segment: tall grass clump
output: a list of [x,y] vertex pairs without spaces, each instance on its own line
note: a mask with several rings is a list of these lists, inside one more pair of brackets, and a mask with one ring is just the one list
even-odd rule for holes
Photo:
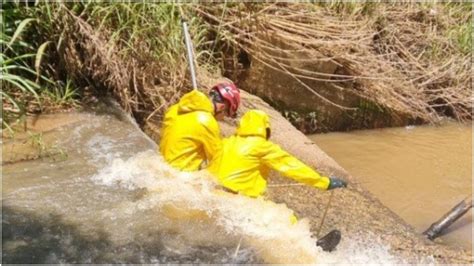
[[[51,102],[64,103],[77,96],[99,95],[108,94],[114,96],[125,110],[133,114],[140,124],[151,118],[160,116],[166,107],[178,99],[183,92],[191,89],[182,30],[182,19],[187,20],[193,40],[196,63],[200,66],[198,74],[204,88],[208,71],[215,72],[219,70],[214,64],[213,55],[207,51],[209,35],[208,29],[199,16],[195,16],[189,5],[163,3],[157,4],[135,3],[98,3],[93,1],[57,3],[41,2],[33,4],[11,4],[5,12],[14,13],[26,21],[21,29],[30,31],[17,40],[30,41],[27,51],[31,58],[25,65],[27,73],[17,73],[29,86],[28,91],[37,96],[35,101],[43,104]],[[40,80],[44,80],[48,85],[43,84]]]
[[[206,53],[208,31],[200,21],[199,17],[191,15],[189,6],[163,3],[157,4],[133,3],[96,3],[91,1],[82,3],[50,4],[48,10],[53,13],[53,29],[59,38],[55,40],[58,56],[66,72],[82,87],[88,87],[100,92],[108,93],[115,97],[126,111],[131,112],[140,124],[155,115],[159,116],[166,107],[178,99],[183,92],[190,89],[190,85],[181,23],[183,18],[188,20],[195,50],[195,59],[201,67],[210,66],[212,54]],[[41,9],[46,10],[45,5]]]
[[[329,104],[343,108],[320,94],[317,89],[307,85],[309,81],[321,81],[340,91],[349,91],[388,110],[398,111],[426,121],[435,121],[441,116],[448,115],[460,120],[471,119],[470,66],[472,34],[470,9],[464,4],[366,3],[333,1],[328,3],[246,3],[190,4],[80,1],[82,2],[43,2],[17,4],[7,3],[1,8],[5,29],[2,33],[2,61],[3,107],[13,116],[27,113],[29,105],[41,111],[52,102],[63,104],[79,96],[109,94],[115,97],[125,110],[133,114],[139,123],[159,117],[167,107],[179,99],[183,92],[191,89],[181,23],[183,18],[189,22],[198,71],[198,80],[203,88],[210,82],[209,72],[218,76],[227,53],[244,50],[250,58],[283,75],[288,75],[304,88]],[[321,73],[302,66],[321,63],[327,61],[338,66],[339,73]]]
[[[21,120],[29,113],[35,113],[43,111],[45,107],[49,109],[53,107],[57,107],[64,108],[64,105],[74,105],[74,100],[75,92],[70,83],[67,95],[59,93],[64,90],[60,83],[50,78],[48,74],[43,71],[42,64],[46,55],[46,51],[50,42],[38,43],[38,38],[31,38],[35,29],[41,21],[33,16],[27,6],[22,6],[12,3],[5,3],[2,7],[1,12],[2,20],[1,43],[2,47],[1,56],[1,74],[0,78],[2,87],[1,93],[2,97],[2,127],[11,131],[11,124]],[[57,101],[60,96],[61,101]]]

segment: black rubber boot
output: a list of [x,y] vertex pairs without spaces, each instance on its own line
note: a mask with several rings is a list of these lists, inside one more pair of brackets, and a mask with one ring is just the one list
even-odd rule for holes
[[337,246],[339,243],[341,239],[341,232],[338,230],[333,230],[329,232],[329,233],[317,240],[316,245],[320,247],[325,251],[330,252],[334,250]]

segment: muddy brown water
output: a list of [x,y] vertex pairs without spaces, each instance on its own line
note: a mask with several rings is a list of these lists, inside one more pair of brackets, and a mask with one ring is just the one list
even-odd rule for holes
[[[317,145],[349,172],[357,177],[359,181],[385,205],[397,213],[400,217],[413,226],[418,232],[422,232],[464,198],[472,195],[472,127],[455,123],[446,123],[438,127],[424,126],[358,131],[343,133],[316,134],[309,136]],[[473,222],[472,210],[451,226],[441,238],[443,242],[453,246],[460,246],[471,251]]]
[[[26,160],[2,165],[2,196],[2,258],[4,263],[263,263],[404,263],[404,258],[393,255],[388,245],[382,243],[376,235],[344,238],[335,252],[331,253],[324,252],[315,246],[316,239],[311,232],[309,220],[302,217],[294,226],[289,219],[293,212],[284,203],[277,204],[262,198],[254,199],[219,191],[205,170],[194,173],[179,172],[169,167],[156,151],[156,145],[127,117],[113,113],[79,113],[62,116],[59,124],[57,116],[43,116],[36,126],[48,125],[43,134],[44,144],[59,147],[68,155],[62,159],[43,157],[36,160]],[[10,140],[4,139],[5,148]]]

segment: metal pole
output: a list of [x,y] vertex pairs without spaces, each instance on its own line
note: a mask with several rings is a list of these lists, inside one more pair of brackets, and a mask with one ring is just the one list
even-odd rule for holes
[[187,23],[183,21],[183,29],[186,46],[189,64],[191,74],[193,89],[197,89],[197,84],[194,66],[194,64],[193,49],[191,39],[188,31],[188,27]]
[[442,232],[466,213],[473,207],[473,199],[469,196],[454,207],[447,213],[441,218],[430,226],[423,234],[427,236],[431,240],[437,238]]

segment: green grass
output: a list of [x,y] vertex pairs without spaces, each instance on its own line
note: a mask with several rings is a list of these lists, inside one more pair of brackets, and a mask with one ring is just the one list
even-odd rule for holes
[[73,106],[77,104],[76,100],[79,95],[78,89],[74,85],[71,79],[68,79],[66,83],[61,82],[57,82],[57,84],[49,89],[44,91],[42,95],[43,101],[51,101],[55,104],[64,105],[71,105]]
[[51,41],[47,41],[38,44],[38,39],[32,38],[33,33],[42,23],[44,27],[44,21],[30,16],[35,15],[35,9],[17,4],[11,3],[3,5],[1,10],[2,24],[2,28],[0,41],[2,46],[2,51],[0,54],[1,63],[0,64],[1,72],[0,81],[2,85],[1,95],[2,99],[2,129],[6,129],[12,131],[10,124],[23,118],[32,108],[42,111],[45,100],[51,105],[61,105],[65,103],[70,104],[75,101],[76,93],[72,88],[72,84],[68,80],[65,87],[60,87],[59,82],[54,80],[42,71],[42,65],[47,56],[47,49],[51,45]]
[[38,156],[38,158],[49,158],[52,162],[58,161],[62,161],[67,159],[68,155],[63,149],[55,144],[56,145],[50,145],[45,143],[42,133],[34,133],[28,132],[29,138],[29,140],[32,146],[36,149]]
[[470,19],[467,23],[460,25],[455,26],[449,33],[450,38],[454,40],[458,48],[463,54],[467,55],[471,53],[472,51],[472,32],[473,34],[472,27],[472,19]]
[[[183,44],[183,38],[181,18],[188,14],[186,6],[166,3],[155,4],[137,3],[110,3],[106,4],[96,3],[88,3],[81,12],[88,14],[86,21],[99,31],[107,31],[110,35],[109,41],[111,45],[118,47],[122,56],[137,56],[142,57],[149,56],[165,65],[169,65],[169,69],[175,67],[185,59],[185,48]],[[199,60],[202,54],[201,49],[201,45],[204,41],[208,30],[202,26],[198,17],[194,16],[188,20],[191,33],[196,50],[197,59]]]
[[[94,30],[104,36],[107,43],[103,46],[119,60],[120,66],[132,61],[149,77],[156,77],[164,84],[177,84],[176,91],[180,91],[180,86],[188,86],[187,82],[183,82],[183,76],[187,74],[186,68],[187,62],[182,29],[182,18],[187,19],[195,50],[195,60],[201,65],[211,66],[214,72],[218,69],[213,58],[213,53],[208,51],[208,41],[209,30],[199,16],[193,15],[189,5],[166,3],[153,4],[145,3],[105,3],[90,1],[65,3],[61,5],[54,3],[44,3],[30,4],[8,3],[2,7],[2,18],[4,29],[2,33],[2,45],[4,49],[1,55],[2,67],[2,93],[5,115],[2,121],[2,128],[10,128],[7,124],[27,114],[33,103],[40,112],[49,105],[73,105],[82,92],[74,84],[89,84],[91,77],[87,77],[82,73],[67,73],[56,60],[64,57],[60,48],[64,46],[65,39],[75,34],[73,22],[64,19],[67,15],[66,9],[89,24]],[[78,34],[79,39],[75,41],[78,46],[81,40]]]
[[2,19],[2,25],[1,38],[2,52],[0,53],[1,63],[1,73],[0,80],[2,84],[2,90],[1,90],[3,114],[2,119],[2,128],[12,129],[8,125],[13,119],[17,119],[26,113],[26,105],[25,100],[18,97],[27,95],[39,102],[39,97],[38,93],[39,87],[37,83],[26,77],[37,74],[29,64],[36,56],[30,44],[22,40],[22,36],[30,24],[36,21],[32,18],[28,18],[21,20],[15,19],[16,10],[6,10],[2,9],[1,13]]
[[[133,69],[144,80],[142,86],[137,89],[141,93],[140,98],[129,97],[136,101],[147,101],[147,106],[143,105],[140,112],[158,109],[172,97],[191,86],[183,77],[188,76],[186,54],[183,40],[182,25],[182,17],[188,20],[195,50],[195,59],[201,67],[205,67],[216,73],[220,68],[220,53],[226,52],[216,43],[236,37],[234,33],[220,29],[221,24],[213,28],[188,4],[120,2],[108,2],[82,1],[80,2],[66,2],[62,4],[43,2],[35,4],[6,3],[2,8],[2,25],[1,42],[4,49],[1,55],[1,76],[4,113],[2,128],[9,128],[8,123],[27,114],[32,103],[41,111],[49,105],[59,105],[74,106],[81,93],[82,87],[91,85],[114,92],[128,89],[131,95],[133,88],[114,88],[97,78],[94,71],[105,73],[103,79],[107,80],[107,69],[101,69],[101,65],[87,67],[96,68],[89,71],[64,69],[58,62],[58,58],[65,59],[64,53],[61,49],[72,35],[75,47],[73,52],[80,54],[82,49],[88,45],[83,37],[65,11],[65,8],[89,25],[98,36],[103,37],[103,45],[119,66]],[[433,7],[446,9],[453,22],[443,34],[449,37],[454,47],[465,54],[471,54],[472,36],[470,5],[466,4],[452,3],[436,4],[428,2],[422,4],[412,3],[407,8],[420,6],[428,10]],[[398,5],[394,3],[328,1],[309,6],[313,8],[324,9],[331,13],[352,19],[379,18],[384,21],[383,13],[384,7]],[[446,45],[434,42],[427,45],[422,59],[435,60],[443,59]],[[240,3],[226,3],[213,14],[217,17],[233,16],[238,20]],[[164,90],[150,92],[143,89],[155,76]],[[261,8],[265,4],[257,4],[255,10]],[[133,79],[129,84],[137,85]],[[159,87],[152,84],[153,89]]]

